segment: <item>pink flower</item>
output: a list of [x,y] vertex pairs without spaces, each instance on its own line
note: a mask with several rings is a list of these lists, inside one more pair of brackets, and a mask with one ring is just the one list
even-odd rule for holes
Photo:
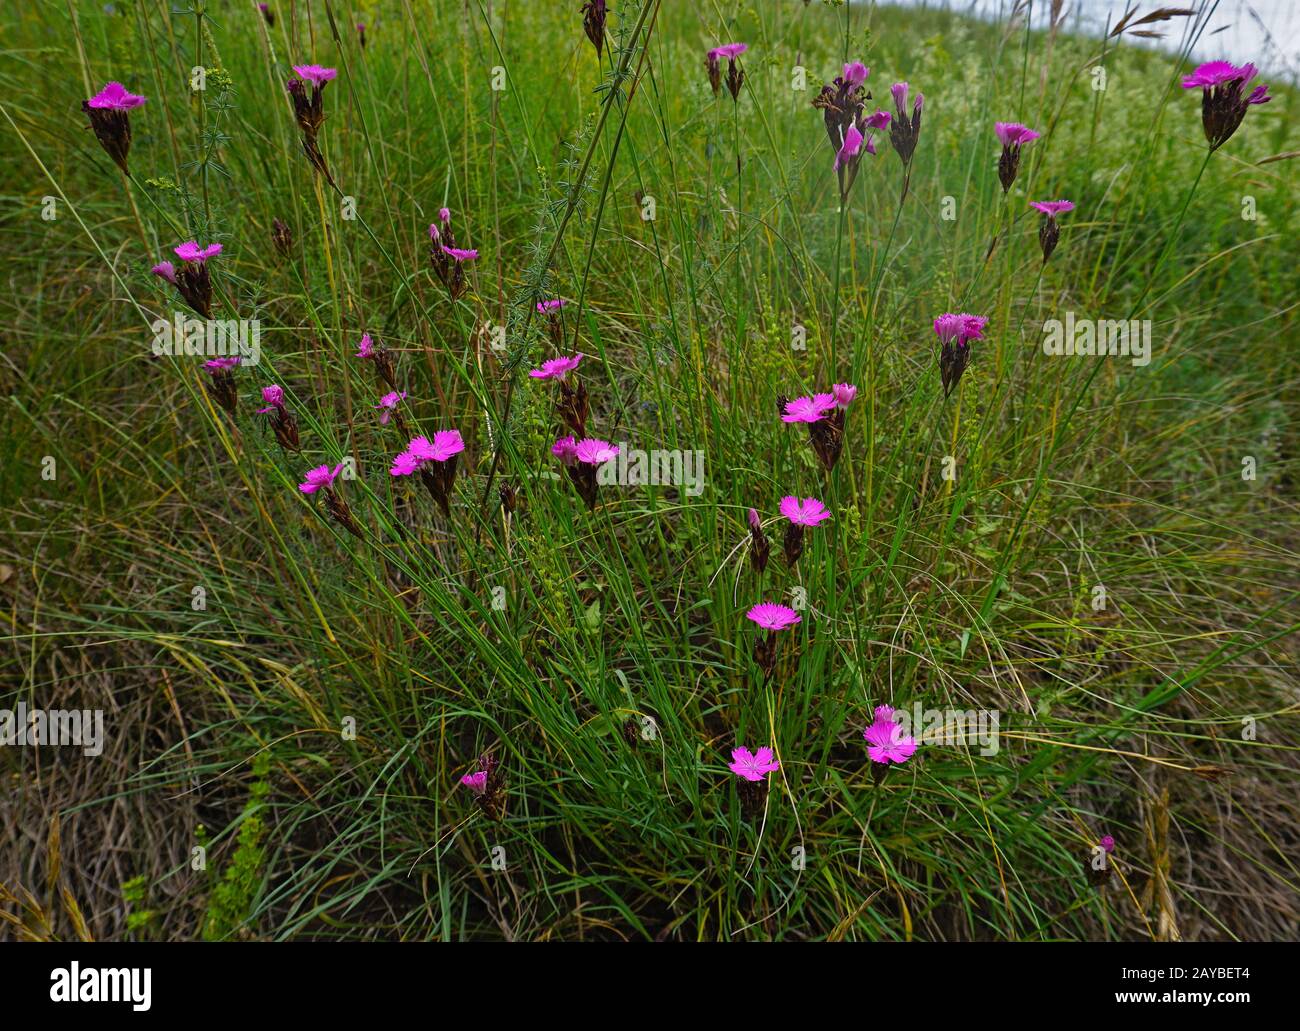
[[412,438],[406,450],[396,455],[390,468],[390,475],[397,476],[411,475],[427,462],[446,462],[455,455],[464,451],[465,446],[461,434],[455,430],[445,430],[436,432],[432,441],[423,435]]
[[463,249],[453,248],[442,245],[440,250],[458,262],[472,261],[479,257],[479,252],[475,249]]
[[399,403],[407,397],[407,391],[398,392],[394,391],[381,396],[380,403],[372,407],[381,411],[380,420],[380,425],[388,425],[393,412]]
[[917,743],[913,737],[903,734],[900,724],[893,719],[893,709],[889,706],[880,706],[875,709],[875,717],[873,723],[863,730],[863,736],[869,747],[868,751],[871,759],[878,763],[904,763],[916,752]]
[[284,405],[284,393],[281,386],[273,384],[262,388],[261,393],[266,406],[257,410],[258,415],[276,409],[282,409]]
[[235,356],[221,357],[204,362],[204,367],[214,373],[229,370],[239,365],[242,360],[242,356]]
[[488,776],[488,772],[484,770],[480,770],[473,773],[461,776],[461,783],[468,788],[476,795],[483,795],[486,790]]
[[988,321],[987,317],[964,314],[946,313],[934,319],[934,330],[941,342],[948,343],[954,342],[963,345],[972,340],[983,339],[982,332]]
[[761,529],[761,519],[756,509],[750,508],[748,512],[748,521],[752,530],[757,531]]
[[995,127],[995,132],[1002,145],[1008,148],[1021,146],[1041,137],[1041,134],[1019,123],[1011,122],[996,122]]
[[748,50],[748,46],[744,43],[732,43],[711,49],[707,55],[714,60],[723,59],[733,60]]
[[856,386],[849,384],[834,384],[832,388],[832,393],[834,397],[836,406],[842,409],[846,409],[856,396],[857,390]]
[[1183,89],[1208,88],[1228,83],[1239,79],[1245,82],[1254,78],[1257,73],[1255,66],[1249,63],[1239,67],[1227,61],[1216,60],[1204,63],[1197,67],[1192,75],[1185,77],[1182,81]]
[[592,465],[599,465],[612,459],[618,455],[619,448],[605,441],[594,438],[585,438],[577,443],[575,452],[578,461]]
[[300,491],[305,494],[312,494],[320,489],[330,487],[343,468],[342,462],[332,470],[327,463],[314,468],[308,471],[303,483],[299,485]]
[[850,125],[845,133],[843,142],[836,155],[833,168],[836,172],[843,166],[849,163],[850,159],[859,155],[864,138],[856,125]]
[[761,627],[769,630],[776,631],[792,626],[802,621],[802,617],[792,609],[783,605],[771,603],[759,603],[752,607],[746,614],[747,618]]
[[355,356],[360,359],[371,359],[376,355],[371,336],[367,333],[363,333],[358,350]]
[[1053,217],[1058,214],[1068,212],[1075,208],[1075,203],[1066,200],[1045,202],[1031,201],[1030,206],[1044,214]]
[[564,298],[556,298],[537,302],[536,309],[538,313],[545,314],[562,308],[567,302]]
[[851,87],[859,86],[866,80],[870,73],[869,68],[859,61],[855,61],[842,65],[842,80]]
[[573,466],[578,461],[577,454],[577,447],[575,439],[571,434],[555,441],[551,449],[553,455],[561,460],[564,465]]
[[567,373],[576,369],[584,355],[580,353],[570,356],[563,356],[551,359],[543,363],[540,368],[530,370],[529,376],[536,379],[563,379]]
[[798,422],[813,423],[820,421],[836,404],[836,399],[834,393],[823,393],[808,397],[800,397],[788,402],[785,407],[785,413],[782,417],[782,421],[786,423],[794,423]]
[[295,73],[301,78],[312,82],[315,86],[320,87],[326,82],[335,79],[337,75],[337,69],[327,68],[319,65],[311,64],[312,65],[292,66]]
[[451,214],[450,209],[446,207],[439,208],[439,217],[444,226],[449,226],[451,219]]
[[767,774],[780,769],[780,763],[774,757],[772,749],[768,747],[762,747],[753,753],[743,747],[738,747],[732,750],[732,761],[728,768],[739,777],[752,782],[762,782]]
[[120,82],[108,82],[101,91],[85,102],[91,109],[125,111],[133,109],[146,102],[146,97],[139,95],[135,95],[128,92]]
[[801,500],[796,496],[786,496],[781,499],[780,508],[781,513],[793,523],[802,526],[816,526],[832,517],[820,500],[811,497]]
[[888,128],[891,120],[891,116],[889,112],[882,110],[878,110],[867,118],[866,123],[868,128],[876,130],[882,130]]
[[221,244],[215,243],[203,248],[195,241],[188,241],[174,248],[174,253],[183,261],[197,263],[204,263],[208,258],[217,256],[223,249]]
[[1115,846],[1115,842],[1113,837],[1109,835],[1104,835],[1099,841],[1099,845],[1106,854],[1113,853]]
[[152,274],[156,275],[175,285],[176,283],[175,268],[173,263],[168,261],[164,261],[157,264],[151,268]]

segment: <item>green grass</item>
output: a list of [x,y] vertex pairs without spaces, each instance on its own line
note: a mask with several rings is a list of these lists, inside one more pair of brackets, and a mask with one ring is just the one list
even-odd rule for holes
[[[1297,668],[1297,170],[1293,88],[1284,82],[1207,163],[1196,95],[1177,88],[1185,60],[1046,30],[1046,11],[1010,25],[866,5],[615,0],[603,59],[584,38],[578,4],[370,2],[365,51],[337,2],[279,2],[269,30],[252,3],[120,2],[11,5],[3,20],[3,355],[0,705],[104,708],[106,750],[1,748],[0,933],[16,937],[880,939],[1288,938],[1300,920]],[[591,434],[637,447],[703,452],[706,489],[604,486],[589,513],[552,458],[554,390],[526,372],[555,351],[534,302],[564,296],[565,350],[583,350]],[[260,319],[262,363],[238,371],[240,412],[232,419],[209,402],[196,358],[151,358],[149,323],[181,306],[148,268],[184,239],[218,240],[216,316]],[[867,62],[878,107],[902,77],[926,97],[908,197],[888,138],[866,159],[842,214],[816,92],[847,56]],[[364,330],[394,351],[412,433],[457,427],[467,440],[449,520],[387,465],[407,441],[371,409],[386,388],[353,354]],[[934,742],[875,785],[861,732],[875,705],[1000,712],[1000,750]],[[1151,364],[1043,355],[1043,320],[1150,318]],[[856,382],[840,463],[824,473],[800,428],[781,424],[776,398]],[[291,62],[335,66],[321,138],[337,191],[312,174],[283,87]],[[113,78],[150,98],[133,116],[130,182],[90,134],[79,101]],[[944,401],[931,320],[963,309],[991,318],[958,389]],[[427,225],[450,206],[459,245],[479,248],[465,296],[453,303],[429,269]],[[744,819],[727,761],[735,744],[772,746],[782,762],[759,820]],[[351,457],[358,475],[340,485],[365,540],[352,537],[295,487],[309,467]],[[759,600],[804,604],[802,624],[782,633],[775,675],[759,674],[746,609]],[[833,511],[792,570],[780,558],[780,497],[816,495]],[[269,382],[283,384],[301,428],[303,455],[284,454],[254,409]],[[736,38],[750,44],[739,103],[709,90],[703,51]],[[502,761],[508,807],[498,824],[458,784],[487,749]],[[1042,131],[1004,199],[993,121],[1020,120]],[[1046,267],[1029,199],[1074,199]],[[749,567],[746,512],[766,519],[774,556],[761,577]],[[1083,863],[1102,834],[1117,839],[1110,886],[1090,888]],[[291,226],[292,257],[271,246],[274,218]],[[497,502],[501,483],[520,492],[513,518]],[[195,65],[209,69],[205,92],[187,89]]]

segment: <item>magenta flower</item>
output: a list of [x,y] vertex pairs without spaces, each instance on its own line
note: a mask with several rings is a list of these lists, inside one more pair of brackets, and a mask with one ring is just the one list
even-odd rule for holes
[[760,603],[753,606],[746,614],[747,618],[762,628],[775,632],[792,626],[802,621],[802,617],[794,610],[786,606],[773,603]]
[[363,333],[355,357],[363,360],[375,358],[376,353],[372,339],[369,333]]
[[1048,216],[1052,216],[1074,210],[1075,206],[1073,202],[1066,200],[1041,202],[1042,201],[1031,201],[1030,206]]
[[140,106],[146,102],[146,97],[129,93],[121,83],[115,82],[108,82],[101,91],[85,102],[88,107],[95,110],[128,111]]
[[537,302],[536,307],[536,311],[541,314],[547,314],[563,307],[568,302],[561,298],[556,298]]
[[177,284],[174,263],[167,261],[162,261],[151,268],[151,273],[175,285]]
[[752,753],[744,747],[737,747],[732,750],[732,761],[728,768],[737,776],[749,782],[762,782],[769,773],[777,771],[781,764],[774,758],[773,749],[764,746]]
[[450,502],[459,454],[466,449],[461,434],[455,430],[443,430],[434,434],[433,441],[424,436],[417,436],[411,439],[406,449],[394,458],[390,471],[391,476],[406,476],[418,473],[424,485],[446,516],[450,517]]
[[910,164],[919,139],[921,116],[924,97],[918,92],[913,102],[910,114],[908,110],[909,84],[905,81],[892,84],[890,91],[895,107],[895,114],[890,126],[891,141],[906,169],[903,192],[905,198],[910,178]]
[[1003,147],[998,166],[999,179],[1004,189],[1004,193],[1008,191],[1018,175],[1021,147],[1041,137],[1041,134],[1019,123],[1011,122],[996,122],[995,132]]
[[837,173],[853,158],[857,157],[860,153],[864,138],[862,134],[856,125],[850,125],[846,131],[843,142],[836,155],[833,168]]
[[372,406],[381,412],[379,421],[381,425],[387,425],[399,403],[407,397],[406,391],[393,391],[382,395],[379,404]]
[[484,770],[479,770],[472,773],[461,776],[461,784],[469,788],[471,792],[477,796],[481,796],[485,794],[487,786],[488,772]]
[[780,503],[780,511],[791,523],[806,527],[816,526],[831,518],[831,514],[819,499],[812,497],[805,498],[801,501],[797,496],[784,496]]
[[580,352],[570,356],[563,356],[551,359],[543,363],[540,368],[530,370],[529,374],[532,378],[545,380],[550,379],[562,380],[566,374],[576,369],[584,355]]
[[823,393],[808,397],[799,397],[786,403],[782,421],[786,423],[814,423],[820,421],[836,404],[836,396],[832,393]]
[[1043,202],[1030,202],[1030,206],[1043,213],[1045,217],[1040,226],[1039,237],[1044,263],[1049,259],[1057,244],[1060,233],[1059,226],[1056,221],[1056,214],[1073,210],[1075,206],[1073,202],[1066,200]]
[[475,260],[479,257],[479,252],[475,249],[461,249],[444,246],[441,247],[442,252],[454,259],[457,262],[463,262]]
[[973,315],[966,313],[946,313],[934,319],[934,330],[941,344],[939,360],[941,379],[945,398],[956,388],[969,362],[971,341],[983,339],[983,330],[988,321],[987,317]]
[[856,397],[857,391],[856,386],[849,384],[833,384],[832,391],[836,407],[842,409],[846,409]]
[[212,244],[205,248],[201,247],[196,241],[187,241],[174,248],[174,253],[183,261],[195,263],[203,263],[209,258],[220,254],[223,248],[221,244],[217,243]]
[[843,64],[841,78],[847,85],[854,87],[862,85],[870,74],[869,68],[859,61]]
[[257,410],[257,414],[261,414],[284,408],[284,393],[281,386],[273,384],[262,388],[261,395],[266,406]]
[[556,440],[551,447],[552,454],[561,460],[564,465],[573,467],[577,462],[577,446],[574,436],[569,435]]
[[292,66],[295,73],[302,79],[312,82],[315,86],[319,87],[336,78],[338,70],[314,64]]
[[748,48],[746,43],[732,43],[710,49],[707,54],[706,63],[709,80],[715,96],[719,91],[721,83],[720,61],[725,58],[728,62],[727,87],[734,101],[738,101],[738,96],[743,84],[745,74],[736,61]]
[[451,221],[451,214],[450,209],[446,207],[439,208],[439,218],[444,225],[445,226],[449,226]]
[[204,362],[204,367],[208,369],[215,374],[217,372],[227,371],[234,368],[240,364],[243,356],[231,356],[221,357]]
[[585,438],[577,443],[575,451],[578,461],[589,465],[597,466],[615,458],[619,453],[619,448],[606,441],[594,438]]
[[1237,67],[1226,61],[1212,61],[1200,65],[1193,74],[1185,78],[1182,83],[1184,89],[1203,88],[1202,111],[1203,128],[1212,152],[1228,140],[1241,124],[1250,106],[1269,102],[1272,98],[1263,83],[1246,94],[1246,89],[1259,72],[1251,62]]
[[889,706],[880,706],[875,709],[875,719],[863,732],[863,736],[869,747],[868,752],[873,762],[884,764],[900,764],[906,762],[916,751],[917,743],[912,736],[903,734],[902,727],[893,717],[894,710]]
[[97,139],[105,151],[124,174],[128,174],[127,160],[132,140],[129,111],[145,103],[145,97],[129,93],[119,82],[108,82],[99,93],[82,102],[82,108]]
[[1099,845],[1105,853],[1109,854],[1113,852],[1115,848],[1115,842],[1113,836],[1106,835],[1099,839]]
[[327,463],[309,470],[303,483],[298,486],[302,494],[312,494],[322,489],[329,489],[343,468],[342,462],[331,470]]

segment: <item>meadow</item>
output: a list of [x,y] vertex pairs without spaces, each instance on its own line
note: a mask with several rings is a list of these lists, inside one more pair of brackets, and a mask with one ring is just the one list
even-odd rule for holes
[[[32,940],[1283,940],[1300,934],[1299,251],[1294,83],[1195,65],[1184,55],[1213,28],[1214,3],[1136,10],[1105,39],[1070,35],[1061,3],[1024,3],[998,23],[883,5],[794,0],[371,0],[18,1],[0,12],[1,262],[0,727],[26,729],[31,710],[100,714],[100,750],[10,735],[0,750],[0,938]],[[1164,33],[1167,52],[1132,46],[1133,33]]]

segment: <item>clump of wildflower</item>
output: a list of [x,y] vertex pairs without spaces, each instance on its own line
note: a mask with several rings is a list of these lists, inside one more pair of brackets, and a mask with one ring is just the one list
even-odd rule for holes
[[741,745],[732,750],[729,768],[736,777],[737,790],[745,819],[757,819],[765,809],[769,790],[767,775],[780,769],[780,764],[770,747],[761,747],[753,752]]
[[306,495],[322,493],[327,511],[341,526],[358,539],[363,539],[364,535],[362,529],[353,516],[344,498],[334,487],[334,483],[342,470],[344,464],[340,463],[332,469],[327,463],[307,471],[304,482],[299,485],[299,490]]
[[585,0],[581,8],[583,15],[583,25],[586,35],[597,51],[599,57],[602,51],[606,26],[607,12],[607,0]]
[[831,515],[820,500],[810,497],[801,500],[796,496],[783,496],[780,505],[781,514],[789,521],[784,540],[784,553],[788,565],[793,567],[803,552],[803,540],[806,527],[814,527],[829,519]]
[[417,436],[411,439],[406,449],[394,458],[390,471],[392,476],[407,476],[418,473],[427,490],[446,516],[450,517],[450,500],[454,484],[459,454],[466,450],[462,435],[454,429],[435,432],[432,442],[427,436]]
[[901,724],[894,717],[893,707],[885,705],[875,708],[873,722],[864,729],[863,737],[868,746],[868,753],[872,761],[872,775],[877,781],[881,780],[891,764],[901,764],[907,762],[916,751],[917,743],[914,737],[904,734]]
[[471,793],[480,810],[489,818],[498,823],[504,818],[506,807],[506,782],[498,760],[489,752],[478,757],[476,770],[461,777],[460,781]]
[[983,339],[983,330],[988,321],[987,317],[966,314],[946,313],[934,319],[934,330],[941,344],[939,359],[941,379],[945,398],[956,388],[968,364],[970,355],[969,341]]
[[835,156],[833,166],[838,178],[840,198],[843,204],[856,177],[863,152],[876,155],[872,132],[888,128],[891,119],[888,112],[878,111],[868,116],[864,106],[871,96],[864,84],[871,71],[862,63],[854,61],[843,65],[841,74],[823,88],[812,101],[812,106],[822,110],[828,139]]
[[995,132],[1003,148],[1000,156],[998,168],[999,179],[1005,194],[1010,188],[1018,175],[1021,147],[1040,138],[1041,134],[1019,123],[996,122]]
[[756,509],[750,508],[748,515],[751,542],[750,557],[754,569],[761,576],[765,569],[770,553],[770,543],[767,536],[762,528],[762,522]]
[[736,59],[747,50],[749,45],[742,43],[732,43],[710,49],[706,56],[706,66],[710,83],[716,97],[722,82],[721,78],[720,61],[725,58],[728,62],[727,87],[734,101],[738,101],[738,97],[746,75]]
[[287,87],[293,107],[295,118],[300,129],[303,148],[311,164],[331,186],[333,181],[319,146],[318,134],[324,119],[323,104],[323,92],[326,84],[337,76],[337,70],[316,65],[294,65],[293,69],[297,76],[288,80]]
[[1059,227],[1056,221],[1056,215],[1074,210],[1075,206],[1073,202],[1065,200],[1042,202],[1038,201],[1030,202],[1030,206],[1042,213],[1044,217],[1040,225],[1039,236],[1040,246],[1042,250],[1044,264],[1049,259],[1056,246],[1059,239]]
[[451,212],[445,207],[439,210],[439,222],[429,224],[429,233],[431,241],[430,259],[433,270],[446,289],[452,301],[459,299],[465,291],[466,283],[463,265],[478,258],[478,250],[457,248],[451,225]]
[[376,344],[369,333],[363,333],[355,357],[364,361],[372,362],[380,379],[393,390],[398,389],[395,379],[395,368],[391,352],[381,344]]
[[617,456],[620,448],[606,441],[595,438],[576,439],[570,435],[556,439],[551,449],[552,454],[560,460],[570,480],[590,511],[594,510],[598,489],[597,475],[599,467]]
[[785,423],[806,423],[808,427],[811,445],[820,462],[828,472],[833,469],[842,452],[847,408],[856,397],[857,387],[850,384],[835,384],[831,392],[814,394],[810,397],[801,397],[784,402],[782,418]]
[[1253,63],[1236,66],[1226,61],[1212,61],[1199,65],[1192,75],[1185,77],[1182,82],[1183,89],[1203,88],[1202,111],[1203,129],[1212,153],[1228,140],[1240,126],[1250,106],[1263,104],[1272,100],[1266,85],[1261,84],[1246,92],[1248,86],[1258,73]]
[[775,668],[777,647],[777,632],[801,622],[802,618],[795,610],[783,605],[771,603],[760,603],[752,607],[746,614],[747,618],[761,628],[767,631],[767,635],[760,635],[756,640],[753,657],[765,677],[770,677]]
[[283,388],[275,383],[260,390],[265,406],[257,410],[258,414],[268,414],[271,427],[279,444],[286,450],[296,452],[300,450],[299,432],[296,418],[285,404]]
[[913,157],[919,138],[924,97],[919,91],[912,102],[910,114],[908,110],[909,84],[904,81],[891,85],[891,93],[895,106],[895,113],[890,125],[891,142],[905,169],[900,204],[905,200],[909,188]]
[[238,394],[233,371],[241,362],[241,356],[236,355],[216,358],[205,362],[203,367],[211,374],[206,385],[207,392],[215,404],[233,416],[238,407]]
[[220,254],[222,250],[222,244],[212,244],[205,248],[194,241],[188,241],[174,248],[174,253],[180,260],[179,266],[169,261],[163,261],[152,267],[151,272],[172,284],[188,305],[204,319],[211,318],[212,286],[207,260]]
[[108,82],[99,93],[82,102],[82,108],[89,120],[93,132],[105,151],[124,174],[128,173],[127,159],[132,141],[132,135],[128,112],[145,103],[147,98],[130,93],[120,82]]

